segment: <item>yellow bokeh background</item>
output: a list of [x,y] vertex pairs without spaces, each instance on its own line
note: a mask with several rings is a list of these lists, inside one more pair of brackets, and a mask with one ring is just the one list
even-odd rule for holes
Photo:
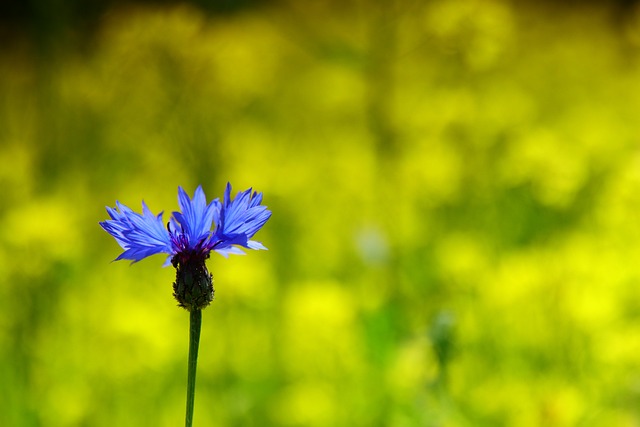
[[210,198],[221,196],[228,180],[236,191],[255,187],[274,214],[256,237],[270,249],[227,259],[213,253],[209,263],[217,287],[215,301],[203,314],[195,412],[196,426],[519,426],[638,426],[640,420],[640,252],[640,8],[618,2],[556,4],[499,0],[305,1],[240,2],[234,9],[210,9],[204,3],[111,2],[84,30],[60,25],[40,39],[22,31],[10,32],[0,58],[0,426],[180,426],[185,406],[188,316],[171,297],[174,270],[158,255],[137,263],[111,262],[121,251],[116,242],[97,225],[117,200],[139,211],[143,199],[154,212],[177,210],[177,186],[192,192],[200,183]]

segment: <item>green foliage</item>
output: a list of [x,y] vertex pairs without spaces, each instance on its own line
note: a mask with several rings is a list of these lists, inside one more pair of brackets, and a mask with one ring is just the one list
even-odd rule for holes
[[115,8],[103,17],[87,52],[60,45],[45,54],[17,44],[0,52],[0,272],[0,426],[176,426],[184,417],[188,328],[188,316],[171,298],[174,273],[161,256],[135,264],[110,263],[120,249],[98,225],[116,199],[134,208],[143,197],[153,211],[174,205],[177,185],[221,195],[227,179],[237,190],[256,186],[274,215],[257,237],[271,250],[226,260],[216,255],[207,262],[216,282],[216,298],[203,316],[194,423],[198,426],[628,426],[640,423],[640,271],[633,260],[640,258],[640,160],[637,113],[640,109],[637,15],[615,23],[608,9],[593,6],[517,8],[499,0],[438,0],[431,2],[280,2],[225,17],[210,17],[190,7]]

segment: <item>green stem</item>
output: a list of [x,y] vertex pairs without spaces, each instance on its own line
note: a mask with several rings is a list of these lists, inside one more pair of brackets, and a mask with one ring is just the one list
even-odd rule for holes
[[189,347],[188,372],[187,389],[187,397],[186,414],[185,427],[192,427],[195,394],[195,390],[196,372],[198,353],[201,325],[201,310],[195,309],[190,312],[190,324]]

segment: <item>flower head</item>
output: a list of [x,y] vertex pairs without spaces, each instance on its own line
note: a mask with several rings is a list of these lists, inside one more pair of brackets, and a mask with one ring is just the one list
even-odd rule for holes
[[[180,186],[178,190],[178,200],[180,211],[174,212],[165,227],[162,212],[155,216],[142,201],[142,214],[137,213],[116,201],[116,209],[107,207],[107,211],[111,219],[99,223],[104,229],[113,236],[124,250],[115,260],[126,259],[135,262],[154,254],[165,253],[169,255],[165,264],[171,263],[178,269],[174,293],[182,306],[189,309],[193,301],[204,295],[205,304],[201,301],[195,303],[207,305],[213,297],[212,279],[204,263],[212,250],[225,256],[244,253],[238,246],[250,249],[267,249],[261,243],[251,239],[270,217],[271,213],[266,206],[261,205],[262,195],[249,189],[239,194],[231,201],[231,185],[227,184],[223,202],[216,199],[207,204],[204,192],[200,185],[195,191],[192,199]],[[184,297],[185,292],[199,294]],[[206,294],[210,287],[210,299]]]

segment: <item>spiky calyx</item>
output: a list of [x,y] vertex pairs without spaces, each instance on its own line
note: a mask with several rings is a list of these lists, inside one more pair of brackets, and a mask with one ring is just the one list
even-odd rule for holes
[[196,253],[178,253],[172,259],[172,263],[176,269],[176,280],[173,285],[173,294],[177,301],[179,306],[184,308],[189,311],[200,310],[204,308],[210,304],[214,297],[213,277],[209,272],[206,266],[205,261],[209,256]]

